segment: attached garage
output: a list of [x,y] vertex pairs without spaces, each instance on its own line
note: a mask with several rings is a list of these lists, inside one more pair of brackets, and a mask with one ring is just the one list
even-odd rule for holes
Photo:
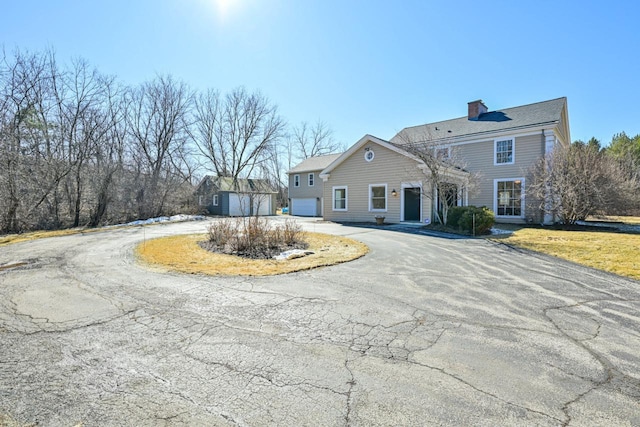
[[318,202],[316,198],[297,198],[291,200],[291,205],[290,214],[298,216],[318,216]]

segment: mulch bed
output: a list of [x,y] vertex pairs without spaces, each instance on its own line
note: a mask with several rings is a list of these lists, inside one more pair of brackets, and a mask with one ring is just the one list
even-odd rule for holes
[[228,245],[224,246],[215,245],[215,244],[209,241],[202,241],[198,243],[200,247],[208,251],[215,253],[237,256],[250,259],[271,259],[275,256],[286,251],[296,249],[306,249],[309,245],[303,242],[292,245],[281,245],[274,247],[257,247],[247,251],[233,251]]

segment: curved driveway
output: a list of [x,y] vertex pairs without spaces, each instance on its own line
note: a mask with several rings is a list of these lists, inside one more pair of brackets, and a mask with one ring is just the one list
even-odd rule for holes
[[137,242],[162,235],[206,230],[206,222],[128,228],[1,246],[0,250],[0,325],[0,425],[91,426],[122,425],[276,425],[280,426],[467,425],[593,426],[640,425],[640,283],[547,257],[513,250],[485,240],[454,240],[375,229],[356,228],[305,220],[306,229],[345,235],[365,242],[372,249],[367,256],[346,264],[276,277],[209,277],[169,273],[139,266],[131,253]]

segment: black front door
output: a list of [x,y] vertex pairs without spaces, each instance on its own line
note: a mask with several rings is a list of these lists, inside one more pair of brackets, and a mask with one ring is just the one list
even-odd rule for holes
[[404,188],[404,221],[420,221],[420,188]]

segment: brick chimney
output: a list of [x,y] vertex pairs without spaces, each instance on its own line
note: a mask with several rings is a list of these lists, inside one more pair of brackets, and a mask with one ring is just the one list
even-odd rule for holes
[[477,100],[468,103],[468,120],[477,120],[481,114],[486,113],[488,110],[487,106],[483,102],[482,100]]

